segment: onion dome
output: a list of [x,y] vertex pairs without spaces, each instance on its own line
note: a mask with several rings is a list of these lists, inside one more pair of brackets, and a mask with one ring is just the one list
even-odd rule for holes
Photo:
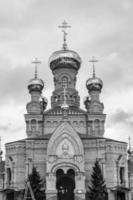
[[30,79],[30,80],[28,84],[28,86],[29,92],[36,91],[40,91],[41,92],[44,87],[44,83],[43,80],[42,80],[38,78],[37,69],[37,64],[41,62],[36,59],[38,58],[35,58],[35,61],[31,62],[35,64],[35,71],[34,78]]
[[65,49],[57,51],[56,51],[50,56],[49,60],[49,64],[52,71],[58,68],[66,67],[67,68],[71,68],[71,67],[77,70],[79,70],[81,63],[81,59],[77,52],[76,52],[72,50]]
[[92,78],[89,78],[86,82],[86,86],[89,92],[92,91],[101,91],[102,87],[103,87],[103,83],[101,79],[97,77],[96,78],[95,72],[95,68],[94,63],[99,61],[97,60],[96,60],[93,56],[91,60],[88,61],[92,63],[93,63],[93,73]]
[[52,71],[58,68],[73,68],[77,70],[79,70],[81,62],[81,59],[77,52],[76,52],[72,50],[68,50],[67,44],[66,42],[67,38],[65,37],[69,34],[66,31],[67,28],[71,28],[72,27],[68,25],[66,21],[64,21],[61,26],[58,27],[61,28],[63,33],[63,41],[62,50],[56,51],[50,56],[49,60],[49,64]]
[[29,92],[34,91],[40,91],[41,92],[44,86],[44,82],[40,79],[36,78],[34,78],[30,80],[28,84],[28,86]]
[[90,91],[94,90],[98,91],[99,90],[100,92],[103,86],[103,83],[101,79],[96,77],[91,77],[93,78],[89,78],[86,82],[86,86],[89,92]]

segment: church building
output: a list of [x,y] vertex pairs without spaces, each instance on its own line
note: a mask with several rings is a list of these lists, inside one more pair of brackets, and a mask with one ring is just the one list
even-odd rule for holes
[[129,155],[127,152],[127,143],[114,140],[104,137],[106,116],[104,112],[104,105],[100,100],[100,96],[103,86],[103,81],[96,75],[94,63],[97,61],[92,57],[93,72],[86,82],[86,88],[88,92],[88,95],[84,101],[85,109],[80,109],[80,97],[76,87],[77,81],[77,75],[80,69],[82,61],[80,55],[75,51],[71,50],[67,47],[66,34],[66,28],[69,27],[65,21],[62,25],[63,35],[64,37],[62,49],[54,52],[50,56],[48,64],[53,75],[53,79],[54,89],[51,96],[51,104],[50,109],[47,109],[47,99],[41,95],[44,87],[44,81],[38,77],[37,68],[38,59],[35,60],[35,75],[28,83],[27,87],[31,98],[26,106],[27,112],[24,116],[25,117],[26,131],[27,136],[26,139],[12,142],[6,144],[5,176],[4,183],[4,188],[0,189],[4,199],[9,199],[12,193],[17,192],[16,199],[21,199],[19,192],[25,188],[25,181],[32,170],[32,167],[35,166],[41,177],[44,181],[46,188],[46,199],[65,200],[69,199],[73,200],[77,199],[84,200],[86,192],[91,182],[92,167],[94,166],[96,159],[99,161],[108,192],[108,200],[129,200],[133,199],[132,195],[133,187],[133,152],[130,148]]

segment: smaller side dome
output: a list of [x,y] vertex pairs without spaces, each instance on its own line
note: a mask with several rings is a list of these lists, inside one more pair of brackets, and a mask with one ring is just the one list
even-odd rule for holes
[[44,83],[41,79],[35,78],[34,78],[30,80],[28,84],[28,86],[29,92],[34,91],[40,91],[41,92],[44,87]]
[[89,92],[92,91],[101,91],[102,87],[103,87],[103,83],[101,79],[97,77],[96,78],[95,69],[95,63],[99,61],[93,56],[92,59],[89,60],[90,63],[92,63],[93,71],[92,77],[87,80],[86,82],[86,86]]
[[35,60],[31,63],[36,65],[35,66],[34,78],[30,79],[30,80],[27,87],[28,87],[29,91],[30,92],[34,91],[38,91],[41,92],[44,87],[44,83],[43,80],[38,78],[37,64],[40,64],[42,62],[38,61],[38,60],[36,57]]
[[101,79],[96,77],[91,77],[93,78],[89,78],[86,82],[86,86],[89,92],[90,91],[94,91],[92,90],[101,91],[102,87],[103,87],[103,83]]

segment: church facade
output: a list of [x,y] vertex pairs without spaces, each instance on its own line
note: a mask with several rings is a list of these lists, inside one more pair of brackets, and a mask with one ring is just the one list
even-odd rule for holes
[[[133,171],[132,167],[133,157],[131,150],[129,156],[129,163],[127,160],[127,143],[114,140],[104,137],[104,128],[106,117],[103,111],[104,110],[104,106],[100,99],[100,94],[102,90],[103,84],[102,80],[96,76],[94,68],[92,76],[86,81],[86,87],[88,91],[88,96],[84,102],[85,106],[84,110],[80,108],[80,97],[76,88],[77,78],[77,74],[81,66],[81,59],[77,52],[68,49],[65,36],[62,50],[56,51],[53,53],[49,59],[49,66],[53,74],[54,90],[51,96],[51,108],[46,110],[47,100],[41,96],[42,91],[44,87],[44,81],[38,78],[37,71],[35,71],[35,76],[28,82],[28,88],[31,98],[26,107],[27,112],[24,116],[25,118],[27,139],[17,141],[6,144],[5,177],[5,182],[3,190],[4,197],[8,199],[8,191],[19,191],[25,188],[25,182],[34,165],[45,183],[46,189],[46,199],[63,199],[64,193],[68,198],[75,199],[85,199],[85,195],[91,182],[90,181],[93,166],[96,159],[99,161],[106,184],[108,191],[109,200],[127,200],[132,198],[133,176]],[[91,62],[95,62],[94,58]]]

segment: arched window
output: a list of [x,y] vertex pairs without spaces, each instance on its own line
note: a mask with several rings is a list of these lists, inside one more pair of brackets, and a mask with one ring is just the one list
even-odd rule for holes
[[100,122],[97,118],[95,121],[95,127],[98,128],[99,128],[100,124]]
[[54,97],[54,102],[57,102],[58,100],[57,96]]
[[58,169],[56,172],[56,177],[58,178],[64,175],[64,171],[62,169]]
[[68,175],[73,178],[75,177],[75,171],[72,169],[68,169],[67,171],[67,175]]
[[124,167],[120,167],[119,173],[120,179],[120,184],[123,184],[125,180],[124,181],[125,169]]
[[97,135],[100,131],[100,121],[101,120],[97,119],[94,121],[95,125],[95,131]]
[[67,88],[68,86],[68,79],[65,75],[62,79],[62,86],[63,88]]
[[32,131],[36,131],[36,121],[37,120],[33,119],[31,121],[31,129]]
[[12,174],[11,173],[11,168],[7,168],[7,184],[10,185],[11,183]]

